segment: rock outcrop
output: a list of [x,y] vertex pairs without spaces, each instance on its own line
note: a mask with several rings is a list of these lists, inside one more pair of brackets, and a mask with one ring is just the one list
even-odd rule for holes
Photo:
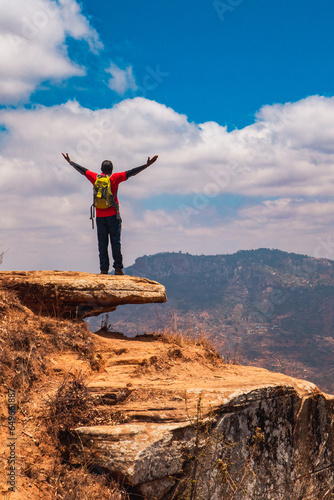
[[143,278],[128,276],[96,275],[88,273],[55,271],[25,271],[7,272],[1,271],[0,276],[0,287],[15,290],[22,304],[37,314],[70,318],[94,316],[115,310],[118,305],[128,304],[160,303],[167,301],[165,287],[156,282]]
[[102,343],[109,352],[105,371],[90,382],[89,389],[99,403],[110,406],[110,411],[122,416],[120,424],[78,427],[70,449],[70,461],[77,464],[89,462],[133,485],[147,499],[195,498],[205,500],[218,500],[223,498],[281,500],[319,500],[334,487],[334,397],[323,394],[313,384],[257,368],[225,365],[208,350],[198,346],[167,344],[147,336],[133,340],[116,338]]
[[[1,376],[4,383],[0,395],[3,411],[2,422],[9,422],[7,388],[12,386],[24,396],[20,400],[16,431],[20,438],[17,449],[20,460],[20,489],[16,498],[42,500],[54,497],[54,486],[47,487],[48,478],[53,473],[40,471],[48,448],[42,445],[47,433],[41,431],[44,416],[57,401],[58,413],[51,412],[47,418],[58,431],[52,438],[58,445],[67,464],[90,466],[89,470],[108,472],[146,500],[229,500],[329,500],[334,490],[334,397],[320,392],[314,384],[258,368],[225,364],[205,339],[195,342],[176,334],[169,336],[146,335],[132,339],[103,330],[93,335],[82,322],[39,317],[40,313],[55,316],[79,317],[78,307],[86,315],[110,310],[120,304],[166,300],[164,288],[157,283],[141,278],[98,276],[81,273],[41,272],[2,273],[0,277]],[[56,387],[65,388],[70,372],[81,388],[74,398],[73,384],[64,400]],[[0,466],[8,468],[8,451],[5,443],[0,452]],[[9,437],[4,424],[0,430],[0,442],[6,443]],[[86,349],[81,349],[76,337],[84,326],[87,333],[80,338]],[[14,289],[21,302],[6,290]],[[32,496],[32,489],[37,478],[39,482]],[[32,390],[37,379],[39,388]]]

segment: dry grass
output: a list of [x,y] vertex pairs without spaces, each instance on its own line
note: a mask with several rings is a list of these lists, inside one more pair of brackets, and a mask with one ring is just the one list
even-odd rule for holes
[[22,307],[13,293],[0,289],[0,384],[5,384],[14,389],[19,389],[21,394],[27,395],[36,382],[42,380],[49,372],[50,366],[49,359],[51,353],[75,352],[81,358],[89,362],[91,370],[99,370],[104,364],[101,356],[96,349],[92,336],[85,323],[66,320],[39,317],[29,313]]
[[213,363],[221,363],[237,365],[240,364],[240,357],[238,352],[239,348],[239,344],[238,342],[233,353],[226,352],[223,356],[220,355],[211,338],[203,326],[199,325],[198,330],[195,332],[193,327],[188,320],[187,328],[180,328],[178,324],[178,317],[173,313],[170,318],[170,323],[169,327],[161,328],[155,335],[162,339],[164,342],[173,343],[183,348],[190,345],[200,346],[204,349],[206,358]]
[[48,431],[57,438],[59,438],[60,433],[67,433],[76,427],[90,422],[90,419],[95,408],[94,403],[90,397],[84,375],[82,373],[74,374],[69,373],[64,379],[53,397],[48,400],[47,404],[48,410],[45,419],[47,423]]
[[126,492],[117,482],[105,475],[97,474],[91,471],[85,467],[81,467],[77,469],[72,469],[65,465],[59,465],[54,468],[51,481],[54,490],[54,494],[53,498],[57,499],[68,500],[128,500],[129,498]]
[[44,417],[49,435],[52,435],[59,443],[61,449],[63,444],[76,427],[87,425],[113,425],[122,421],[118,412],[113,412],[110,408],[111,405],[124,400],[130,395],[130,391],[120,391],[120,393],[115,395],[115,400],[106,403],[102,397],[92,396],[88,389],[87,385],[88,381],[83,373],[81,372],[75,374],[69,373],[63,380],[54,396],[47,401],[47,411]]
[[205,331],[195,334],[189,329],[185,331],[175,329],[167,328],[160,333],[159,334],[159,338],[164,342],[168,343],[175,344],[182,348],[186,346],[199,346],[203,348],[205,355],[211,362],[223,361],[217,350],[210,339]]
[[[76,427],[86,425],[111,425],[120,422],[118,413],[113,413],[109,408],[103,409],[99,407],[104,404],[103,400],[92,397],[87,387],[87,380],[82,372],[77,374],[68,374],[61,383],[55,395],[48,400],[46,413],[43,419],[46,426],[46,432],[52,439],[55,447],[58,451],[58,458],[55,462],[53,468],[50,472],[48,481],[54,489],[54,498],[68,500],[93,500],[97,499],[116,500],[128,500],[129,496],[120,484],[102,471],[98,474],[87,465],[76,467],[70,467],[66,462],[68,458],[68,446],[71,442]],[[118,397],[125,399],[130,394],[130,391]]]

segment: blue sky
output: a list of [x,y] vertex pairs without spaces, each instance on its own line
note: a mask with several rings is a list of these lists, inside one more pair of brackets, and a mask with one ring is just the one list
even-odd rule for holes
[[[93,271],[97,269],[96,237],[89,228],[88,213],[92,187],[62,160],[59,152],[66,149],[74,160],[96,171],[104,158],[112,159],[118,171],[142,164],[149,155],[159,154],[158,163],[120,187],[125,264],[130,266],[136,257],[161,251],[185,251],[196,254],[229,253],[246,248],[270,247],[322,257],[334,258],[333,208],[334,113],[333,34],[334,4],[329,0],[225,0],[171,1],[61,0],[0,0],[0,152],[3,172],[0,246],[5,253],[2,269],[58,268]],[[25,199],[7,193],[17,176],[24,176]]]
[[[84,83],[80,77],[66,82],[63,89],[58,90],[52,85],[48,91],[36,92],[33,101],[49,104],[59,103],[68,98],[77,98],[81,104],[90,108],[98,108],[118,102],[121,96],[111,94],[106,84],[107,79],[102,62],[114,61],[122,70],[131,65],[138,85],[143,84],[149,66],[154,71],[158,65],[163,75],[154,89],[148,91],[149,98],[171,107],[179,113],[187,114],[189,120],[198,123],[213,120],[231,129],[240,128],[253,123],[255,113],[265,104],[293,102],[314,94],[332,96],[334,91],[334,70],[331,58],[334,46],[333,22],[334,16],[334,4],[329,0],[316,1],[312,0],[236,0],[216,1],[200,0],[196,2],[175,0],[167,2],[163,0],[147,1],[88,0],[81,2],[82,10],[98,33],[104,45],[102,54],[87,57],[86,46],[69,39],[69,53],[80,65],[84,61],[88,69],[88,75]],[[142,94],[141,90],[127,93],[133,96]]]

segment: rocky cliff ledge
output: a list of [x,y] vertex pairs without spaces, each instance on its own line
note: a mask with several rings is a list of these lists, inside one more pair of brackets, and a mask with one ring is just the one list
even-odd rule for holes
[[[127,487],[131,499],[160,500],[330,500],[334,491],[334,397],[320,392],[314,384],[258,368],[226,364],[205,340],[195,342],[179,335],[147,335],[131,339],[105,331],[91,334],[84,322],[58,318],[57,313],[72,316],[80,305],[90,314],[107,310],[134,297],[135,302],[165,301],[164,289],[157,283],[141,279],[71,273],[1,273],[0,306],[0,491],[7,494],[8,452],[9,392],[17,398],[16,432],[17,436],[17,491],[12,500],[74,498],[82,480],[71,479],[79,469],[89,488],[97,480],[92,472],[107,472]],[[90,498],[112,498],[108,494],[91,494]],[[40,310],[56,317],[51,318],[40,316]],[[17,295],[7,290],[15,288]]]
[[18,272],[0,272],[0,288],[14,289],[22,304],[37,314],[72,318],[94,316],[115,310],[117,306],[125,304],[140,304],[156,302],[163,302],[167,301],[165,288],[157,282],[142,278],[127,276],[97,275],[88,273],[76,272],[48,271],[30,271]]
[[100,339],[100,345],[108,360],[104,371],[91,380],[88,387],[97,404],[110,406],[111,411],[122,417],[119,425],[96,425],[79,427],[70,447],[69,460],[74,464],[91,463],[131,484],[147,499],[184,499],[218,500],[223,498],[281,500],[312,500],[325,499],[334,486],[334,397],[323,394],[311,383],[260,369],[225,364],[207,348],[190,344],[166,343],[149,335],[134,340],[115,338]]

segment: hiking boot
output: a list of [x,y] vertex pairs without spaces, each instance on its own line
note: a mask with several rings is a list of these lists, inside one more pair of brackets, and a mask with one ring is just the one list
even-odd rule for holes
[[108,273],[107,269],[106,271],[102,271],[102,269],[100,273],[102,276],[102,274],[107,275]]
[[115,268],[115,273],[113,274],[118,275],[124,275],[124,273],[122,269],[120,268]]

